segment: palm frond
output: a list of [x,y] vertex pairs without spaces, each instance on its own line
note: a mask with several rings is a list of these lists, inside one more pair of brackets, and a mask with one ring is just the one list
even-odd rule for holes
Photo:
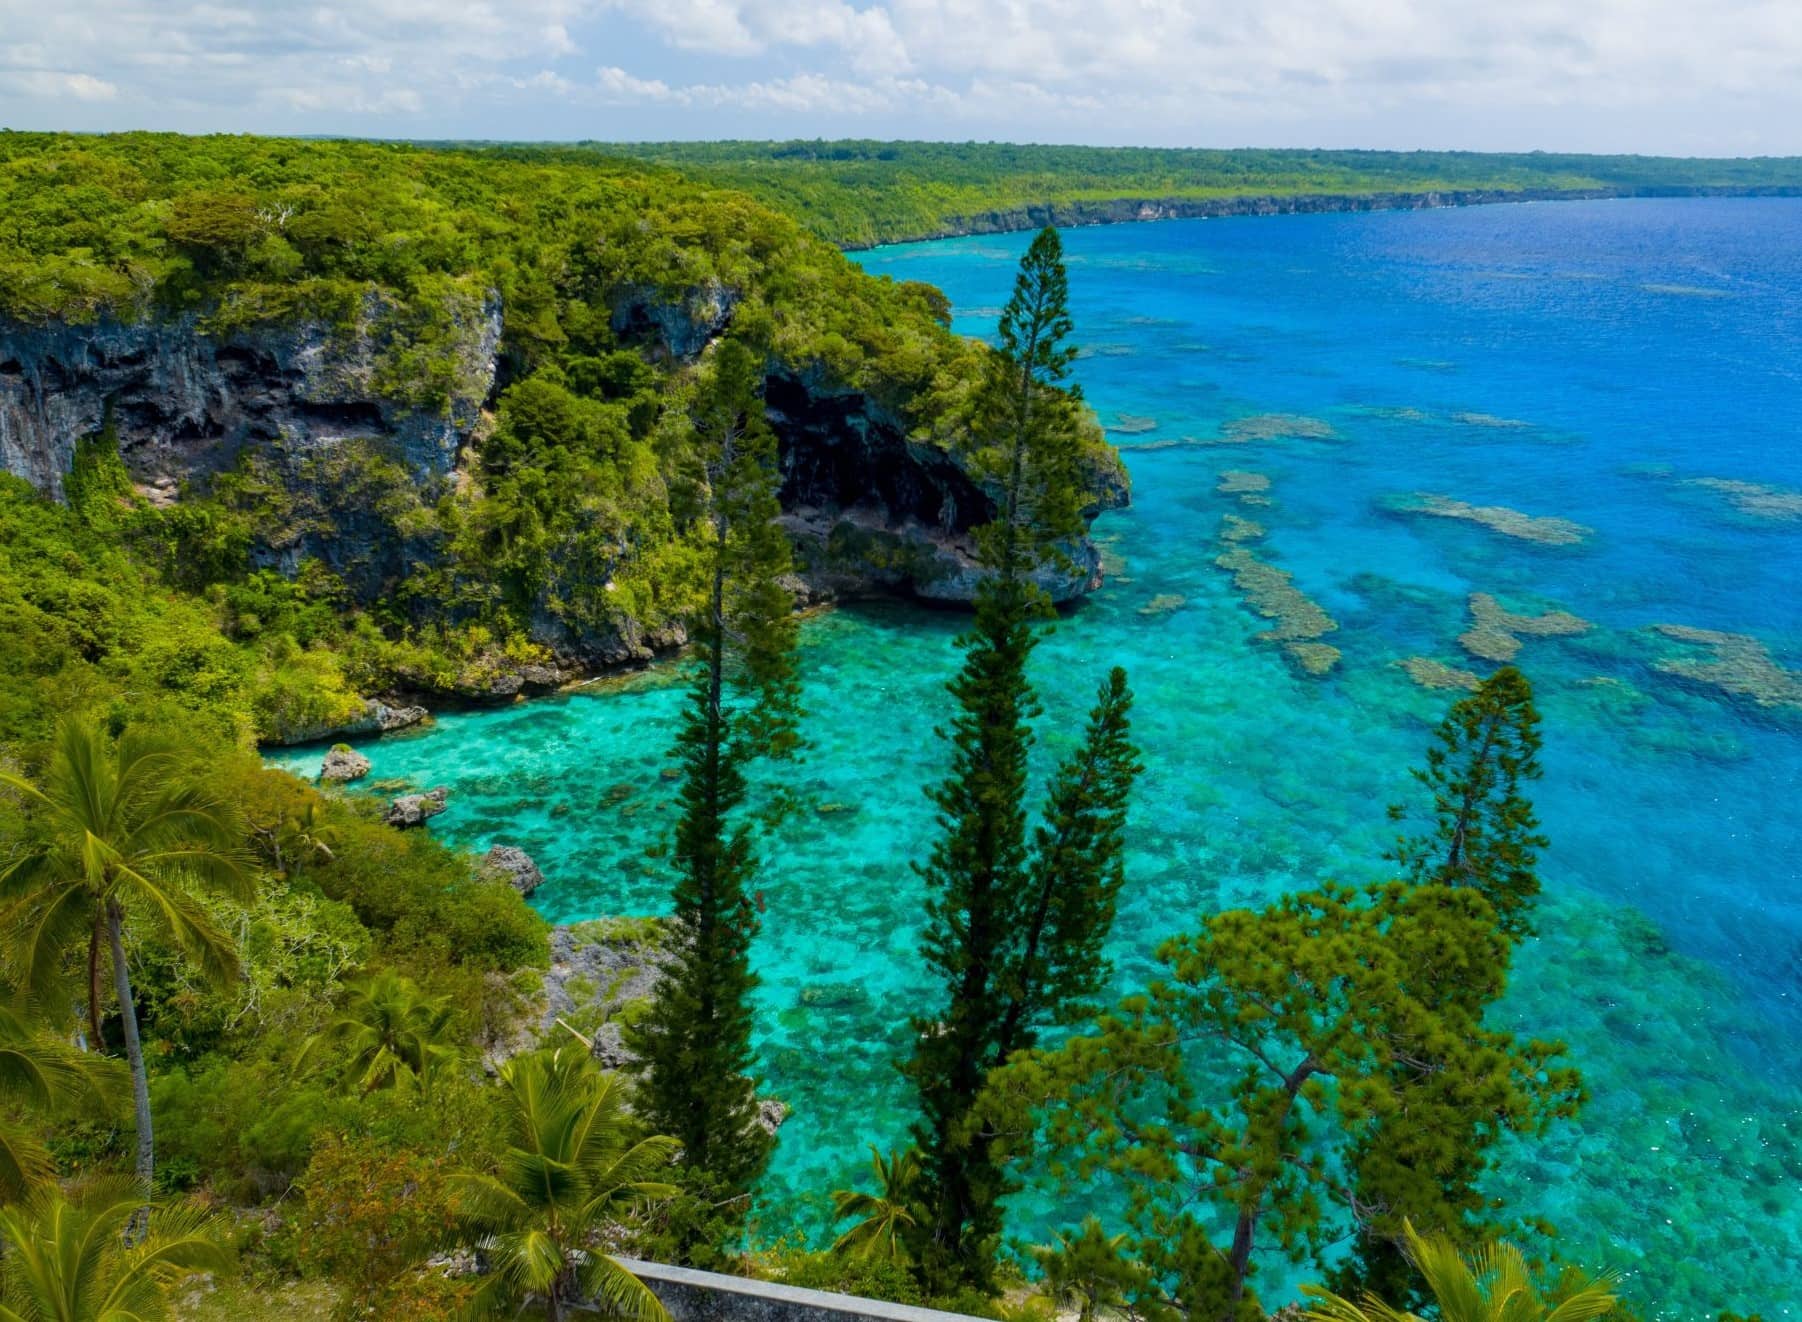
[[592,1254],[583,1265],[579,1278],[584,1294],[601,1305],[608,1314],[644,1322],[668,1322],[668,1313],[654,1293],[641,1281],[616,1260],[603,1254]]

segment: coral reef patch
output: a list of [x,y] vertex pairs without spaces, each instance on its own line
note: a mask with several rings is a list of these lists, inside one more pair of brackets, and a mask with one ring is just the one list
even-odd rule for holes
[[1242,505],[1266,506],[1274,503],[1269,495],[1270,479],[1264,474],[1243,470],[1225,470],[1220,473],[1216,490],[1222,494],[1232,496]]
[[1655,670],[1717,690],[1730,696],[1748,699],[1760,707],[1802,710],[1802,673],[1780,665],[1761,641],[1748,635],[1670,624],[1659,624],[1653,628],[1668,639],[1708,650],[1709,657],[1668,657],[1654,662]]
[[1454,667],[1427,657],[1413,656],[1395,662],[1417,686],[1431,690],[1455,690],[1474,691],[1481,684],[1481,677],[1470,671]]
[[1253,415],[1228,421],[1220,429],[1219,442],[1235,444],[1284,439],[1300,439],[1326,441],[1337,440],[1338,436],[1331,424],[1322,419],[1298,414],[1271,413]]
[[1219,537],[1229,548],[1215,559],[1215,564],[1230,573],[1239,592],[1258,615],[1275,622],[1274,627],[1256,635],[1256,641],[1276,643],[1306,675],[1324,676],[1337,665],[1342,655],[1339,649],[1317,640],[1338,629],[1338,622],[1294,584],[1291,574],[1260,558],[1245,542],[1263,536],[1262,527],[1229,514],[1225,517]]
[[1476,592],[1467,601],[1474,625],[1459,637],[1459,644],[1473,656],[1497,663],[1511,662],[1517,654],[1525,637],[1568,636],[1582,634],[1593,627],[1590,622],[1563,610],[1551,610],[1538,615],[1527,615],[1508,612],[1492,595]]
[[1434,493],[1415,493],[1388,501],[1387,508],[1396,513],[1410,515],[1416,514],[1472,522],[1513,538],[1550,546],[1567,546],[1580,544],[1590,536],[1593,529],[1564,518],[1531,515],[1503,506],[1479,506]]

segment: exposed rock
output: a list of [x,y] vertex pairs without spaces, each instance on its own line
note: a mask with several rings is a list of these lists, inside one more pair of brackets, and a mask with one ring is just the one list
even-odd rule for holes
[[371,766],[370,760],[363,754],[342,744],[329,750],[324,759],[319,777],[322,782],[341,783],[360,779],[369,773]]
[[[453,308],[451,385],[444,399],[419,399],[419,384],[396,373],[391,350],[401,341],[393,306],[372,295],[348,330],[316,321],[209,334],[200,315],[34,327],[0,321],[0,466],[58,495],[80,438],[98,433],[110,417],[128,475],[147,500],[166,506],[238,465],[251,474],[260,505],[250,563],[291,576],[315,559],[337,576],[354,602],[403,601],[418,621],[456,622],[455,603],[398,589],[426,573],[458,569],[434,505],[464,479],[457,456],[480,441],[500,366],[501,305],[493,296]],[[952,446],[916,434],[907,397],[882,399],[839,380],[823,364],[774,365],[766,381],[766,406],[780,443],[787,525],[798,541],[799,601],[893,592],[946,603],[969,603],[981,581],[970,531],[993,517],[995,499]],[[643,664],[686,641],[684,631],[601,611],[574,622],[547,591],[528,616],[528,635],[549,652],[550,665],[479,665],[444,689],[450,697],[486,703],[553,689],[575,674]],[[615,332],[657,355],[690,361],[729,324],[740,295],[710,283],[675,296],[648,286],[612,291]],[[1100,556],[1085,537],[1034,575],[1052,597],[1064,602],[1100,585]],[[1129,502],[1126,473],[1095,427],[1088,471],[1089,515]],[[394,728],[376,703],[309,728],[278,731],[272,742],[290,744]],[[559,592],[606,591],[609,566],[595,565],[598,581],[559,584]]]
[[383,819],[386,824],[402,829],[422,826],[429,818],[444,812],[447,806],[448,789],[440,787],[416,794],[399,796],[393,800]]
[[484,857],[482,869],[486,874],[497,876],[505,880],[523,896],[528,898],[543,884],[544,878],[537,864],[524,850],[514,846],[494,845]]
[[[818,369],[799,372],[778,369],[767,378],[766,407],[781,447],[784,523],[797,545],[800,577],[814,594],[844,597],[891,591],[944,603],[969,603],[985,574],[977,562],[972,530],[994,518],[995,498],[972,478],[958,455],[931,440],[912,436],[906,420],[894,409],[860,391],[833,384]],[[1087,538],[1065,549],[1065,563],[1041,565],[1033,577],[1055,601],[1068,601],[1100,585],[1100,555]],[[1091,495],[1090,515],[1129,504],[1130,494],[1124,469],[1111,458],[1097,460],[1086,481]]]
[[664,355],[687,361],[695,359],[728,325],[741,297],[740,292],[715,282],[691,288],[676,302],[653,285],[631,285],[615,294],[611,319],[613,333],[627,339],[649,339],[655,349]]
[[51,323],[37,328],[0,322],[0,358],[9,368],[0,378],[0,466],[59,496],[79,438],[99,433],[110,418],[126,468],[136,483],[168,501],[180,483],[228,469],[247,447],[279,446],[298,454],[327,449],[353,438],[383,437],[420,477],[448,474],[493,385],[502,314],[498,297],[452,309],[459,335],[451,351],[455,382],[448,401],[403,402],[394,384],[383,381],[383,355],[393,339],[390,306],[372,295],[349,333],[317,321],[259,327],[218,338],[205,333],[196,315],[126,323],[106,316],[91,324]]
[[773,1137],[792,1112],[792,1108],[779,1099],[766,1098],[759,1100],[757,1124],[768,1134]]
[[594,1058],[607,1069],[624,1069],[635,1059],[625,1045],[618,1015],[630,1005],[650,999],[669,959],[665,946],[669,927],[664,920],[645,918],[618,918],[554,927],[550,934],[550,965],[544,977],[541,999],[511,1039],[496,1045],[489,1056],[491,1063],[529,1049],[541,1041],[568,1041],[571,1029],[589,1041]]
[[376,700],[366,700],[356,715],[346,720],[318,725],[298,727],[281,731],[267,742],[280,746],[303,744],[346,735],[359,735],[391,732],[417,724],[428,719],[430,714],[425,708],[416,706],[393,707]]
[[430,714],[425,708],[418,706],[391,707],[379,702],[373,702],[375,727],[378,732],[387,733],[409,727],[429,719]]
[[[1581,189],[1437,189],[1418,192],[1382,192],[1198,198],[1143,198],[1085,199],[1054,203],[1037,203],[950,217],[917,233],[885,234],[879,242],[917,241],[960,236],[1106,224],[1221,217],[1432,209],[1543,200],[1595,199],[1637,195],[1635,189],[1601,187]],[[1705,187],[1673,190],[1686,195],[1727,195],[1732,190]],[[846,245],[853,250],[874,245],[860,242]]]
[[528,664],[520,668],[518,673],[524,688],[527,692],[539,693],[550,692],[560,687],[563,682],[562,672],[553,667],[534,664]]

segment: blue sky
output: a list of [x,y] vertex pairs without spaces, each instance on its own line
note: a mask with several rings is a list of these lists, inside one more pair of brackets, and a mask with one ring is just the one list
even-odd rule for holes
[[856,136],[1214,146],[1273,145],[1633,151],[1685,154],[1802,154],[1802,0],[611,0],[0,0],[0,126],[530,139]]

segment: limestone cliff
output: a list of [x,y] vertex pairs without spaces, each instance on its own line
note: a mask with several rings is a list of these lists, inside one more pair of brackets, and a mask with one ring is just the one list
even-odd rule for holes
[[420,479],[447,475],[495,383],[501,316],[499,300],[491,297],[455,320],[449,396],[424,402],[409,399],[405,383],[393,379],[384,357],[393,340],[385,306],[372,297],[348,328],[311,321],[213,335],[196,316],[27,327],[0,324],[0,466],[57,495],[79,440],[111,424],[132,479],[154,499],[171,498],[179,484],[203,479],[232,466],[247,447],[275,447],[290,455],[320,454],[351,438],[382,437],[391,442]]
[[[500,301],[491,295],[450,318],[454,333],[435,353],[441,381],[430,398],[396,375],[387,308],[372,298],[351,326],[306,322],[216,334],[197,316],[26,327],[0,323],[0,466],[59,496],[79,441],[110,426],[130,478],[153,503],[169,504],[229,471],[248,472],[268,495],[250,552],[252,563],[294,574],[305,560],[319,560],[341,578],[354,599],[427,617],[454,613],[427,580],[453,566],[444,532],[428,511],[460,485],[466,447],[480,443],[486,411],[506,373]],[[886,593],[952,603],[969,601],[977,580],[970,529],[992,517],[994,502],[949,450],[913,435],[901,404],[880,402],[815,365],[773,362],[765,401],[780,443],[786,521],[795,538],[807,593],[815,598]],[[733,290],[711,285],[673,295],[627,286],[614,301],[613,332],[654,359],[692,361],[730,321],[738,301]],[[592,670],[641,660],[683,641],[679,626],[610,617],[605,624],[580,625],[542,604],[532,612],[531,631],[565,670]],[[1044,576],[1053,597],[1068,601],[1099,582],[1098,558],[1086,541],[1070,548],[1069,564]],[[1091,513],[1127,502],[1124,473],[1115,459],[1097,456]]]

